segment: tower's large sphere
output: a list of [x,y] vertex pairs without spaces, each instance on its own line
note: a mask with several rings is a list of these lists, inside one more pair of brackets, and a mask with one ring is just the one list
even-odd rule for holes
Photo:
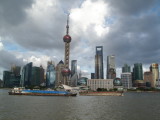
[[71,36],[69,35],[65,35],[63,38],[64,42],[70,43],[71,41]]
[[69,76],[71,72],[70,69],[66,68],[65,67],[62,71],[62,75],[65,76]]
[[115,78],[113,81],[114,86],[122,86],[122,82],[120,78]]

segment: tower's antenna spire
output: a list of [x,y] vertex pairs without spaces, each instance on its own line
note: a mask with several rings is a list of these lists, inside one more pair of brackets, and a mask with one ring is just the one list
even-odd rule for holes
[[67,22],[66,29],[67,29],[66,33],[68,36],[69,32],[69,15],[71,14],[68,14],[67,17]]

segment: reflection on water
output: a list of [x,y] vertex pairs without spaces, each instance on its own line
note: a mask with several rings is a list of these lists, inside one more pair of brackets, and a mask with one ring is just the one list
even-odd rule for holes
[[6,90],[0,89],[0,120],[159,120],[160,118],[160,93],[125,93],[124,97],[116,96],[89,96],[67,97],[45,96],[11,96],[7,94],[8,90]]

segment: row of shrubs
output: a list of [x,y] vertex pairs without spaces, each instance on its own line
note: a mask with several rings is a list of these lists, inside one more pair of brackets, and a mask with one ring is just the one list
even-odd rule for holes
[[97,88],[98,93],[100,91],[117,91],[117,88],[107,90],[106,88]]

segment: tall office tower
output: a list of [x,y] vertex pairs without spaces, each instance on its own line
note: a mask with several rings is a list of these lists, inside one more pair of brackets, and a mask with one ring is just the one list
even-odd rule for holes
[[113,55],[109,55],[111,56],[107,56],[107,72],[106,76],[107,74],[106,78],[109,79],[114,79],[116,77],[116,73],[115,62],[115,56]]
[[70,48],[71,36],[69,34],[69,14],[67,17],[66,33],[67,34],[63,37],[63,41],[65,42],[65,54],[64,63],[65,61],[64,66],[65,66],[63,70],[62,71],[62,72],[64,83],[65,84],[69,85],[70,83],[69,77],[70,75],[69,62]]
[[134,64],[133,73],[133,78],[134,76],[133,80],[143,80],[143,72],[142,63],[136,63]]
[[82,74],[81,69],[78,76],[78,79],[82,77]]
[[64,84],[63,75],[62,76],[62,71],[65,67],[64,62],[62,60],[57,64],[56,69],[56,86],[58,86],[62,84]]
[[31,86],[40,86],[40,78],[41,74],[40,76],[41,70],[40,72],[41,68],[39,67],[34,66],[33,68],[32,66],[32,75],[31,82]]
[[11,71],[4,71],[3,73],[4,87],[16,87],[14,86],[19,87],[20,85],[20,78],[21,80],[20,69],[22,69],[18,66],[14,65],[12,66],[11,67]]
[[122,84],[125,89],[130,89],[132,86],[132,74],[128,72],[129,73],[126,72],[124,73],[122,73],[121,76]]
[[144,72],[144,82],[146,83],[146,87],[154,87],[153,74],[151,71],[146,71],[148,72]]
[[156,87],[156,82],[158,82],[159,76],[159,65],[156,63],[152,63],[150,67],[150,70],[153,74],[153,87]]
[[71,76],[73,76],[76,72],[77,74],[77,60],[72,60],[71,63]]
[[47,65],[46,76],[46,87],[50,88],[54,88],[55,87],[56,73],[55,66],[52,61],[48,61]]
[[11,67],[11,71],[14,75],[15,73],[15,76],[20,76],[21,67],[20,66],[12,65]]
[[45,76],[44,78],[45,74],[44,76],[45,71],[43,67],[42,66],[41,64],[40,67],[40,86],[45,86]]
[[4,80],[3,87],[7,88],[5,87],[11,87],[10,79],[12,72],[10,71],[3,71],[3,82]]
[[116,78],[116,74],[115,70],[116,69],[110,68],[108,72],[108,77],[109,79],[113,79]]
[[71,81],[70,85],[73,86],[77,86],[78,75],[77,72],[77,60],[72,60],[71,63]]
[[32,71],[32,62],[31,62],[27,64],[23,67],[22,72],[21,82],[21,86],[27,87],[31,85]]
[[96,50],[95,61],[95,79],[104,79],[103,66],[103,46],[96,46]]
[[123,68],[122,66],[122,73],[131,72],[131,70],[130,66],[127,65],[127,64],[124,64]]
[[95,79],[95,73],[91,73],[91,79]]
[[3,86],[3,82],[4,83],[0,78],[0,88],[4,87]]

